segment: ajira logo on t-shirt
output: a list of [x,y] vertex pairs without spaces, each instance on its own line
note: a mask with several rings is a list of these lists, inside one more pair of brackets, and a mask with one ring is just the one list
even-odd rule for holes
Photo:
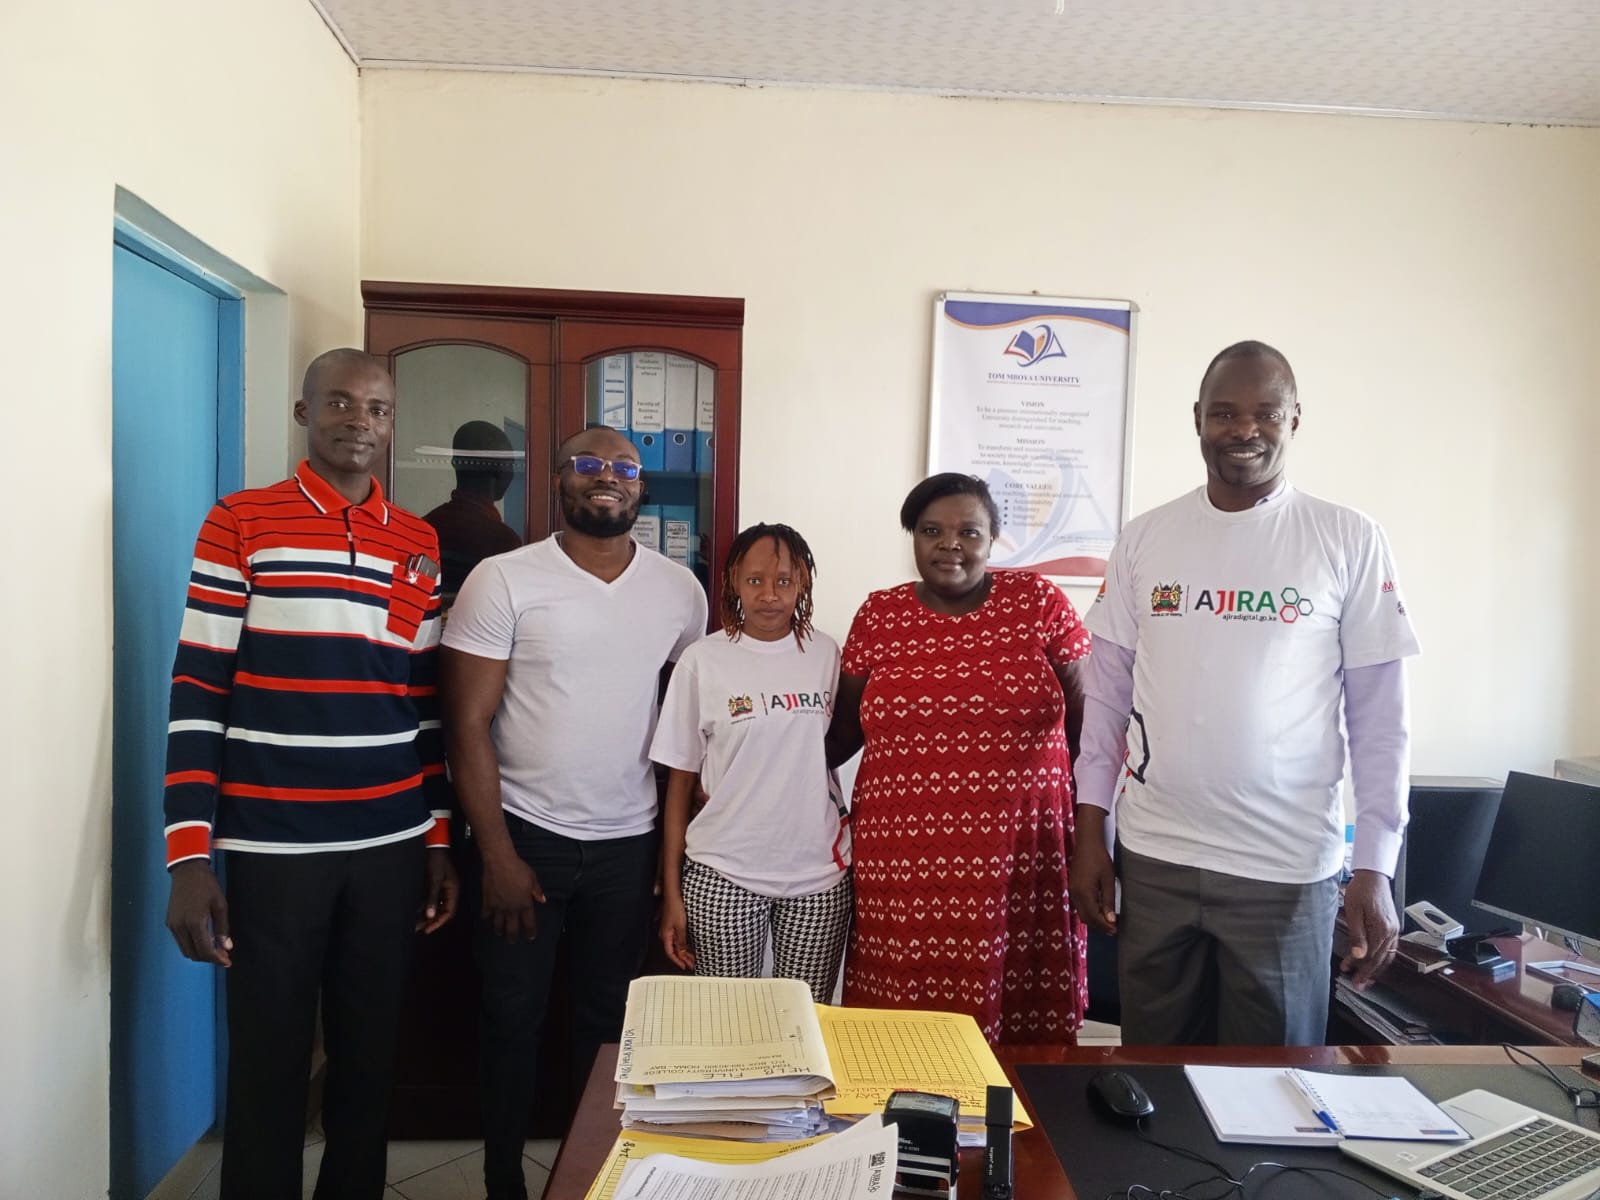
[[1236,621],[1279,621],[1289,625],[1315,612],[1314,603],[1293,586],[1279,587],[1275,593],[1272,589],[1202,588],[1197,591],[1189,588],[1190,604],[1184,605],[1185,586],[1176,582],[1169,583],[1157,582],[1151,594],[1151,615],[1161,617],[1205,614]]
[[[776,713],[813,713],[830,717],[832,709],[832,694],[830,690],[812,692],[758,693],[761,716]],[[756,716],[756,701],[751,695],[728,697],[729,717],[736,721]]]

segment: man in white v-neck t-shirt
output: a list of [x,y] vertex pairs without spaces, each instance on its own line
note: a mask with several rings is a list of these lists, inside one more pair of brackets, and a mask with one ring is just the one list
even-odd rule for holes
[[557,951],[564,940],[574,993],[571,1095],[577,1097],[600,1043],[619,1037],[627,990],[650,938],[657,855],[657,798],[648,751],[656,723],[660,671],[706,632],[707,598],[690,570],[640,547],[630,537],[643,492],[637,452],[627,438],[608,428],[590,428],[568,439],[556,454],[565,529],[551,538],[483,561],[468,577],[451,612],[443,640],[441,685],[452,780],[479,849],[481,898],[474,943],[482,976],[482,1065],[486,1189],[489,1200],[525,1200],[522,1142],[534,1096],[535,1062]]
[[[1359,512],[1301,493],[1284,479],[1284,458],[1301,419],[1293,372],[1278,350],[1246,341],[1222,350],[1203,375],[1194,419],[1208,473],[1207,485],[1128,523],[1112,552],[1101,595],[1084,618],[1096,642],[1085,678],[1087,706],[1077,778],[1079,835],[1070,873],[1073,901],[1088,924],[1118,937],[1123,1038],[1127,1043],[1320,1044],[1325,1037],[1332,941],[1343,849],[1341,791],[1348,737],[1355,796],[1354,876],[1343,897],[1352,948],[1342,966],[1362,988],[1392,956],[1399,926],[1389,889],[1405,824],[1409,739],[1403,660],[1418,651],[1386,540],[1377,524]],[[1105,839],[1113,808],[1118,856],[1114,866]],[[1114,878],[1122,883],[1121,913],[1113,911]]]

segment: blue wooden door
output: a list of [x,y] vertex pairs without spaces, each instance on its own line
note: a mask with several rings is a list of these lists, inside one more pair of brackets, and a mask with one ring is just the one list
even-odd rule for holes
[[169,881],[165,870],[162,801],[169,678],[199,523],[219,492],[237,487],[241,301],[220,296],[123,244],[114,246],[113,413],[113,766],[111,1118],[111,1200],[141,1200],[218,1117],[218,983],[216,969],[183,960],[164,925]]

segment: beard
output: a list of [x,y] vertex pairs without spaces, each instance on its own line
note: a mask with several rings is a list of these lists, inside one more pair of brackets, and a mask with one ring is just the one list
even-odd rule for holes
[[561,490],[562,513],[565,525],[578,532],[595,537],[615,537],[628,534],[636,523],[643,498],[642,492],[628,507],[608,512],[596,512],[584,506],[581,498],[575,496],[565,486]]

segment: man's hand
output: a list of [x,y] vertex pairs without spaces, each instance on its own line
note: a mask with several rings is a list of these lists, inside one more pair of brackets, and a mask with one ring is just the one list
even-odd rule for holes
[[208,861],[196,859],[177,864],[170,872],[171,886],[166,923],[183,955],[194,961],[231,967],[231,951],[233,944],[229,935],[228,906],[219,883]]
[[681,896],[664,897],[660,927],[660,937],[667,957],[677,966],[686,970],[693,970],[696,960],[688,948],[686,911]]
[[1116,934],[1115,891],[1115,867],[1098,833],[1089,838],[1080,830],[1068,874],[1071,900],[1083,921],[1095,930],[1110,935]]
[[459,878],[448,849],[444,847],[431,847],[426,850],[424,906],[415,928],[426,934],[430,934],[449,922],[456,913],[460,892]]
[[491,920],[495,934],[509,941],[531,940],[536,936],[537,922],[534,903],[544,904],[546,898],[532,868],[512,851],[492,859],[486,858],[483,867],[483,897],[481,917]]
[[1387,877],[1376,870],[1356,870],[1344,893],[1344,910],[1350,948],[1341,962],[1340,971],[1347,974],[1354,972],[1353,983],[1358,990],[1364,990],[1391,960],[1396,952],[1399,927]]

